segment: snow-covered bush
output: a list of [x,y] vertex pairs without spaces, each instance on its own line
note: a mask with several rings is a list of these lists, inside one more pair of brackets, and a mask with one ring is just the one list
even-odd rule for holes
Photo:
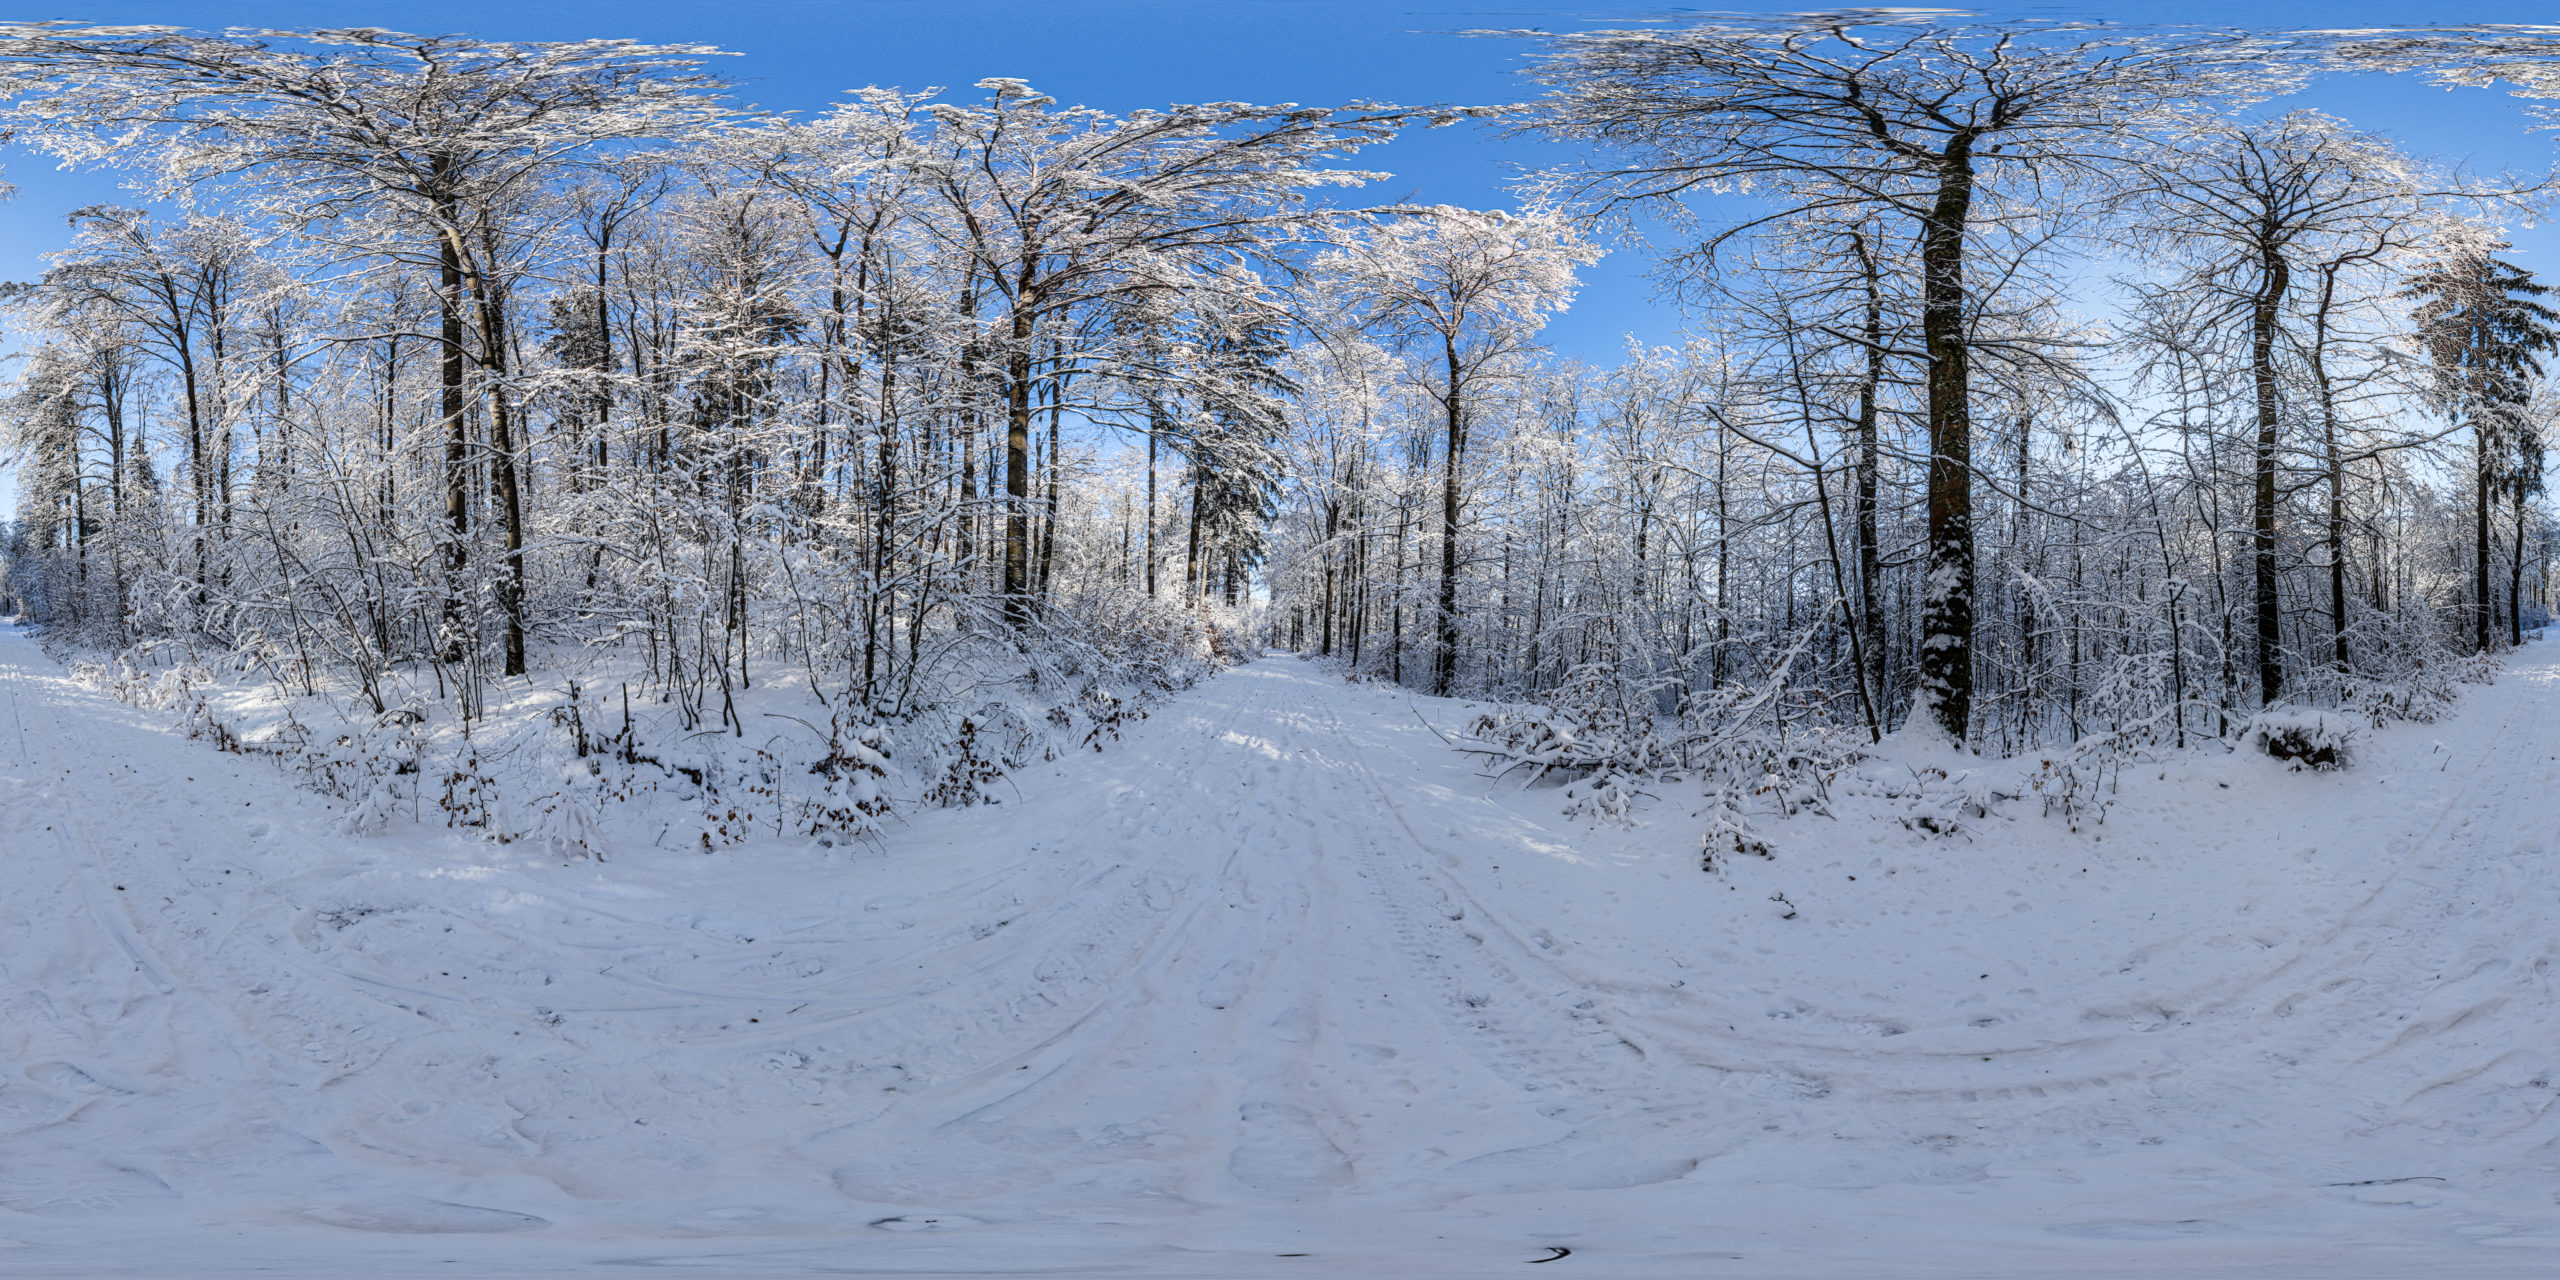
[[801,815],[812,836],[830,831],[862,838],[877,835],[879,819],[888,815],[889,744],[886,729],[876,721],[854,718],[840,709],[831,722],[827,754],[809,766],[809,773],[822,779],[816,794],[804,800]]
[[863,690],[824,684],[819,670],[853,670],[850,653],[810,662],[807,682],[781,678],[763,653],[751,687],[741,671],[704,670],[699,638],[685,637],[682,661],[662,630],[620,626],[598,643],[548,654],[553,676],[505,682],[476,667],[369,667],[362,679],[301,662],[268,643],[219,647],[220,672],[206,666],[193,640],[149,640],[78,668],[82,679],[137,707],[172,712],[185,731],[224,750],[272,757],[316,792],[347,802],[344,831],[375,832],[403,818],[471,830],[499,843],[524,843],[559,855],[603,858],[617,838],[713,851],[761,835],[814,838],[824,845],[873,838],[898,810],[914,805],[965,806],[1009,798],[1007,775],[1072,751],[1103,750],[1156,701],[1250,656],[1251,611],[1185,608],[1125,591],[1091,591],[1040,611],[1028,632],[984,624],[936,634],[900,661],[901,680]]
[[2289,706],[2266,709],[2249,720],[2242,733],[2243,742],[2272,758],[2290,762],[2297,769],[2327,770],[2346,767],[2352,762],[2355,733],[2354,721],[2340,714]]
[[2501,663],[2492,655],[2453,653],[2439,645],[2428,645],[2403,654],[2380,655],[2393,661],[2378,664],[2393,674],[2350,677],[2342,682],[2340,707],[2362,717],[2377,729],[2394,720],[2431,724],[2454,707],[2464,685],[2488,684],[2495,679]]
[[1554,696],[1544,703],[1503,707],[1480,714],[1468,724],[1466,749],[1491,757],[1496,775],[1566,786],[1568,815],[1631,824],[1638,798],[1670,794],[1669,784],[1692,783],[1703,802],[1692,814],[1701,820],[1700,849],[1703,868],[1713,872],[1722,859],[1737,856],[1773,857],[1775,852],[1752,824],[1750,815],[1785,816],[1809,809],[1826,811],[1831,778],[1854,758],[1855,750],[1829,721],[1805,716],[1783,722],[1777,714],[1801,640],[1761,679],[1693,693],[1674,714],[1663,714],[1657,692],[1672,686],[1661,679],[1630,679],[1604,663],[1578,667]]
[[991,789],[1010,772],[1041,756],[1044,734],[1005,703],[989,703],[959,717],[936,756],[938,768],[924,795],[926,802],[942,807],[969,807],[1002,799]]
[[[1678,763],[1675,743],[1656,720],[1649,690],[1597,663],[1576,668],[1546,702],[1502,708],[1480,714],[1467,724],[1465,733],[1501,758],[1498,774],[1521,776],[1528,784],[1588,782],[1581,795],[1597,798],[1632,781],[1664,772]],[[1623,804],[1600,800],[1596,813],[1623,820]]]

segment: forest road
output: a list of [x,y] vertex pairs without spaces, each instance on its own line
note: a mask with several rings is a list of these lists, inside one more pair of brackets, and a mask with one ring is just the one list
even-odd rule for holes
[[1562,819],[1554,793],[1497,784],[1440,739],[1466,712],[1272,656],[1162,702],[1115,741],[1026,768],[990,808],[914,812],[872,850],[765,841],[710,855],[636,847],[598,865],[430,829],[359,838],[267,761],[223,754],[76,682],[14,629],[0,652],[0,1272],[141,1275],[183,1250],[208,1274],[398,1269],[434,1253],[492,1275],[645,1265],[669,1274],[830,1269],[1266,1275],[1316,1255],[1339,1273],[1479,1274],[1563,1251],[1593,1273],[1684,1275],[1735,1258],[1759,1274],[1895,1273],[1945,1263],[1969,1274],[2100,1274],[2136,1240],[2150,1270],[2243,1274],[2357,1258],[2525,1275],[2558,1247],[2560,1062],[2560,662],[2536,645],[2451,721],[2373,733],[2345,774],[2291,774],[2247,755],[2194,754],[2122,783],[2107,821],[2074,831],[2024,805],[1952,839],[1917,836],[1840,782],[1837,815],[1769,823],[1781,856],[1702,875],[1680,809],[1666,799],[1630,831]]

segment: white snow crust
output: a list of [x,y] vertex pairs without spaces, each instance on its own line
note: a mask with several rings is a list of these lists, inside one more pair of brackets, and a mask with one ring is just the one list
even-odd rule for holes
[[2105,821],[2068,824],[2012,803],[1938,836],[1905,827],[1881,798],[1762,825],[1776,855],[1699,870],[1694,822],[1668,797],[1629,831],[1562,820],[1556,792],[1493,785],[1424,726],[1464,714],[1275,656],[1176,696],[1110,750],[1031,768],[1002,807],[909,815],[878,848],[623,849],[601,865],[431,830],[342,837],[330,807],[263,762],[221,754],[74,682],[24,635],[0,633],[0,1275],[1488,1275],[1557,1255],[1556,1275],[2548,1275],[2560,1269],[2560,1009],[2551,969],[2560,930],[2560,663],[2535,646],[2453,720],[2370,733],[2350,770],[2321,774],[2219,749],[2125,770]]

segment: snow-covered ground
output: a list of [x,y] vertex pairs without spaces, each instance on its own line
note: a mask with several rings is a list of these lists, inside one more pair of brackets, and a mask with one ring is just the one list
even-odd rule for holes
[[2448,722],[2372,734],[2355,769],[2320,775],[2217,752],[2126,773],[2106,820],[2077,832],[2019,802],[1951,837],[1907,830],[1886,801],[1842,794],[1839,815],[1764,824],[1778,855],[1701,873],[1686,812],[1658,806],[1631,832],[1561,820],[1557,792],[1494,785],[1435,737],[1463,708],[1340,682],[1309,662],[1271,657],[1176,696],[1110,750],[1031,769],[1003,807],[911,815],[878,850],[753,843],[709,855],[633,847],[598,865],[436,831],[341,837],[333,811],[265,762],[217,753],[73,681],[21,634],[0,640],[0,1275],[778,1274],[1485,1275],[1554,1257],[1557,1275],[2546,1275],[2560,1269],[2560,1005],[2550,972],[2560,935],[2560,661],[2536,645]]

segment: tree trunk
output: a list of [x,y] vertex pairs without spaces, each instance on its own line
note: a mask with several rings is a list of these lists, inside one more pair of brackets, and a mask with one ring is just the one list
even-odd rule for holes
[[1319,623],[1319,654],[1329,658],[1333,654],[1336,602],[1337,554],[1336,540],[1340,529],[1341,498],[1335,494],[1324,503],[1324,537],[1322,555],[1321,601]]
[[1727,651],[1731,630],[1730,569],[1730,521],[1728,473],[1729,437],[1724,419],[1716,416],[1716,464],[1715,493],[1717,526],[1715,583],[1717,618],[1711,664],[1711,688],[1721,689],[1726,679]]
[[2011,558],[2019,579],[2019,729],[2023,742],[2033,743],[2037,685],[2037,641],[2039,624],[2028,561],[2032,542],[2028,508],[2031,473],[2032,423],[2022,415],[2017,424],[2016,480],[2018,498],[2012,532]]
[[1196,463],[1193,468],[1187,537],[1186,565],[1184,581],[1184,603],[1186,608],[1196,606],[1204,597],[1205,581],[1201,556],[1201,518],[1206,478]]
[[[441,649],[444,663],[461,662],[467,624],[462,600],[463,577],[468,565],[469,502],[468,451],[465,387],[463,276],[459,241],[459,210],[447,202],[435,210],[440,221],[438,302],[439,318],[439,404],[445,437],[445,593],[443,608],[446,633]],[[451,162],[439,156],[434,162],[441,173]]]
[[2252,534],[2255,635],[2262,707],[2280,700],[2284,688],[2277,564],[2276,471],[2280,421],[2274,354],[2279,307],[2289,286],[2290,268],[2278,245],[2260,245],[2261,280],[2252,311],[2251,368],[2255,394],[2256,430],[2253,464]]
[[1881,559],[1878,526],[1878,491],[1880,464],[1879,395],[1884,373],[1882,314],[1878,267],[1862,233],[1852,236],[1861,263],[1864,287],[1865,372],[1861,382],[1855,472],[1855,534],[1859,585],[1858,624],[1863,634],[1864,678],[1880,711],[1885,693],[1883,621],[1878,598]]
[[1166,424],[1162,405],[1151,399],[1149,403],[1150,419],[1147,454],[1147,488],[1144,547],[1145,562],[1144,573],[1145,593],[1150,600],[1158,597],[1157,585],[1158,455],[1159,440]]
[[2343,464],[2333,386],[2325,362],[2329,318],[2333,307],[2339,263],[2333,262],[2323,268],[2320,303],[2314,319],[2314,335],[2309,354],[2315,391],[2319,398],[2327,493],[2327,505],[2324,535],[2329,557],[2329,610],[2332,633],[2332,664],[2342,677],[2352,670],[2347,636],[2346,535]]
[[1396,530],[1391,613],[1390,678],[1393,683],[1402,686],[1404,645],[1403,630],[1405,592],[1405,545],[1410,513],[1406,498],[1399,494],[1398,522]]
[[1965,331],[1964,249],[1975,179],[1970,154],[1973,136],[1962,132],[1949,142],[1940,159],[1938,191],[1922,235],[1923,283],[1922,329],[1928,361],[1927,409],[1931,451],[1927,480],[1929,578],[1922,605],[1920,667],[1922,708],[1950,738],[1962,744],[1968,737],[1973,695],[1974,553],[1970,475],[1969,351]]
[[1460,472],[1464,443],[1461,363],[1453,337],[1443,340],[1448,392],[1445,400],[1447,445],[1444,469],[1441,518],[1441,560],[1437,615],[1437,647],[1434,672],[1434,694],[1445,697],[1451,695],[1456,667],[1459,638],[1457,611],[1457,532],[1460,510]]
[[2493,605],[2490,593],[2490,562],[2492,550],[2490,532],[2490,509],[2493,499],[2493,447],[2487,411],[2475,412],[2475,478],[2474,611],[2475,651],[2485,653],[2490,649],[2493,620]]
[[187,416],[187,443],[190,487],[193,500],[193,521],[191,545],[195,567],[194,603],[198,611],[197,624],[201,626],[203,609],[208,605],[209,550],[205,534],[210,522],[210,496],[208,473],[208,442],[191,330],[180,323],[173,326],[174,348],[178,358]]
[[1045,499],[1039,549],[1038,595],[1045,601],[1050,595],[1056,546],[1056,528],[1060,506],[1060,421],[1063,411],[1064,382],[1062,378],[1052,403],[1048,426]]
[[492,460],[505,549],[499,588],[504,627],[503,675],[518,676],[526,673],[524,613],[524,516],[511,402],[504,381],[508,348],[503,299],[485,267],[495,256],[486,254],[480,269],[472,272],[480,317],[483,367],[491,381],[490,418]]
[[2521,483],[2513,491],[2514,529],[2508,593],[2509,640],[2511,647],[2520,646],[2523,642],[2520,611],[2525,539],[2527,528],[2527,495]]
[[1006,521],[1002,587],[1005,619],[1016,629],[1027,629],[1031,622],[1029,512],[1033,306],[1034,299],[1027,287],[1017,293],[1010,331],[1011,345],[1007,355],[1007,418],[1005,456]]

